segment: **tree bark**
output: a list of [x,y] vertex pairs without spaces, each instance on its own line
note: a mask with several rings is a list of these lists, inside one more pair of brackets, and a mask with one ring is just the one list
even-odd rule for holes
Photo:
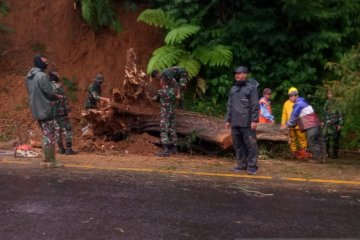
[[[111,131],[115,133],[129,134],[131,131],[142,132],[159,132],[160,130],[159,126],[160,118],[160,114],[154,114],[154,112],[159,112],[159,108],[140,106],[131,106],[124,104],[116,103],[112,103],[110,108],[113,110],[106,108],[100,111],[92,110],[87,114],[83,116],[97,123],[93,124],[94,130],[94,134],[100,136]],[[231,131],[225,128],[224,119],[215,118],[192,112],[177,110],[176,115],[176,129],[178,134],[184,136],[194,134],[200,139],[214,144],[224,149],[232,148],[232,142]],[[280,130],[280,125],[276,124],[258,124],[257,130],[257,140],[263,140],[281,142],[286,142],[288,139],[288,130]]]

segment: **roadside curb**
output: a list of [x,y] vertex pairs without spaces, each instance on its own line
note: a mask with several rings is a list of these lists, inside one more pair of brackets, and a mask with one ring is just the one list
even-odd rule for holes
[[[360,186],[360,181],[341,180],[327,179],[321,179],[311,178],[307,179],[305,178],[283,177],[278,177],[262,175],[251,175],[245,174],[223,173],[200,172],[182,171],[170,170],[166,170],[147,168],[135,168],[113,167],[106,167],[86,165],[64,164],[64,167],[72,168],[85,169],[103,170],[116,171],[135,172],[154,173],[163,173],[170,174],[187,175],[204,176],[213,177],[236,178],[248,179],[271,180],[276,180],[294,182],[317,183],[333,184],[344,185],[355,185]],[[1,160],[0,163],[11,164],[19,164],[32,165],[35,163],[33,162],[13,161]]]

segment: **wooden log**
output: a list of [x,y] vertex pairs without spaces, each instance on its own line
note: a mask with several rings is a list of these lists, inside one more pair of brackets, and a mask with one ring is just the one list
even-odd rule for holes
[[[107,109],[99,111],[89,111],[84,117],[98,123],[92,125],[97,129],[94,129],[94,133],[101,136],[101,132],[108,134],[110,130],[115,133],[119,132],[128,133],[132,130],[139,132],[160,132],[159,124],[160,120],[159,109],[155,106],[130,105],[112,102],[111,107],[114,111]],[[179,110],[176,111],[176,129],[178,134],[184,136],[192,134],[196,134],[197,137],[205,141],[215,144],[224,149],[232,148],[232,142],[231,131],[225,128],[224,120],[219,118],[211,117],[197,113]],[[257,129],[257,139],[269,141],[284,142],[288,141],[288,130],[280,130],[280,125],[276,124],[258,124]],[[118,112],[118,115],[109,115],[114,112]]]
[[[178,111],[176,117],[176,129],[178,134],[184,135],[188,135],[194,133],[201,139],[214,144],[224,149],[232,148],[232,141],[231,132],[229,129],[225,129],[225,124],[223,119],[216,118],[203,115],[197,113],[182,111]],[[263,140],[280,142],[284,142],[288,141],[288,137],[287,130],[281,130],[280,125],[276,124],[258,124],[257,131],[257,140]],[[140,124],[141,128],[139,130],[142,132],[159,131],[159,117],[155,117],[151,118],[143,118]]]

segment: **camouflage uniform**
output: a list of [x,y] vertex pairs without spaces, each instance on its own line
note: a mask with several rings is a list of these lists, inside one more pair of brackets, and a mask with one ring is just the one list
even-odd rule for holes
[[58,135],[57,142],[60,148],[63,146],[63,133],[65,137],[66,147],[71,149],[73,140],[72,130],[72,127],[68,115],[70,111],[70,109],[66,96],[63,86],[58,82],[53,81],[51,82],[57,94],[63,96],[63,98],[53,102],[53,107],[55,119],[58,125],[58,129],[57,130]]
[[179,108],[183,109],[184,96],[184,92],[186,88],[186,86],[189,80],[188,72],[184,68],[175,66],[173,66],[162,71],[162,76],[163,76],[170,81],[169,86],[175,89],[175,92],[179,90],[180,97],[179,104]]
[[85,104],[85,108],[88,109],[96,109],[97,107],[97,103],[100,99],[101,95],[101,85],[100,85],[96,83],[93,83],[89,86],[88,91],[88,96]]
[[170,87],[166,87],[159,90],[158,91],[157,96],[157,100],[159,100],[161,105],[161,109],[160,111],[161,115],[160,120],[160,135],[162,144],[165,145],[174,144],[172,145],[177,146],[177,137],[175,125],[175,89]]
[[40,127],[43,133],[43,146],[46,148],[50,148],[55,145],[56,141],[58,138],[58,134],[57,130],[60,128],[55,120],[48,120],[46,121],[38,121]]
[[343,121],[342,114],[340,110],[339,106],[335,100],[336,99],[328,99],[325,104],[323,109],[324,113],[324,121],[323,136],[324,140],[326,143],[326,151],[328,156],[330,156],[331,141],[332,143],[333,153],[332,157],[334,158],[338,158],[338,153],[340,142],[341,130],[337,130],[338,126],[342,126],[343,125]]

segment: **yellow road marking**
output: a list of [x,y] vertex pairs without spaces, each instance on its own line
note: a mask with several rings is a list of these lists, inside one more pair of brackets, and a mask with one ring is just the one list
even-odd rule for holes
[[[268,180],[279,179],[285,181],[307,182],[320,183],[342,184],[353,185],[360,185],[360,181],[339,180],[325,179],[316,179],[296,178],[286,177],[274,178],[271,176],[248,175],[225,173],[196,172],[182,171],[167,170],[144,168],[135,168],[113,167],[106,167],[87,165],[64,164],[65,167],[85,169],[108,170],[124,171],[137,172],[147,172],[168,173],[172,174],[193,175],[203,176],[226,177],[240,178],[255,179],[261,179]],[[34,162],[10,161],[2,160],[0,162],[4,163],[19,164],[33,164]]]
[[280,179],[282,180],[289,181],[312,182],[321,183],[326,183],[343,184],[347,184],[360,185],[360,182],[356,181],[342,180],[322,179],[312,179],[296,178],[292,178],[284,177]]

